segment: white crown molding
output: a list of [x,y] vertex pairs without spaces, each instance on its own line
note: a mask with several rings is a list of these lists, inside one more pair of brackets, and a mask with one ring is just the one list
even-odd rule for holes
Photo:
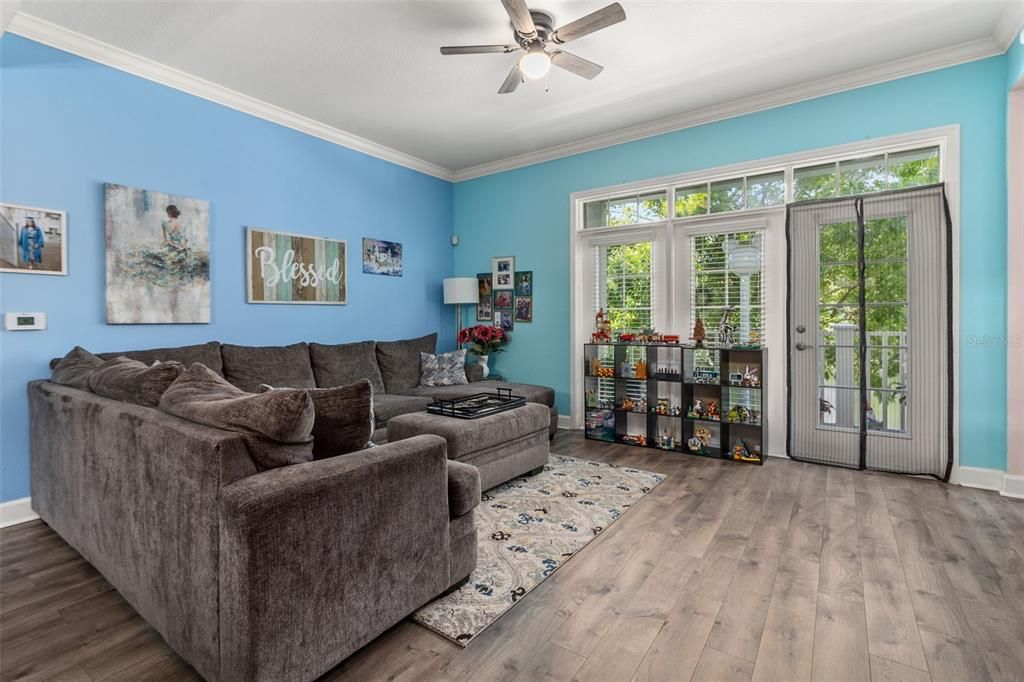
[[31,509],[31,498],[26,497],[6,502],[0,503],[0,528],[4,528],[10,526],[34,520],[40,517]]
[[1024,26],[1024,4],[1013,2],[1008,5],[996,26],[993,32],[993,39],[997,45],[1001,46],[1004,52],[1010,48],[1014,40],[1016,40]]
[[255,98],[138,55],[25,13],[18,11],[11,20],[7,30],[20,36],[216,103],[380,159],[448,181],[453,179],[453,172],[440,166],[349,133]]
[[822,79],[775,91],[704,108],[595,136],[455,171],[454,181],[459,182],[650,137],[783,106],[981,59],[1001,54],[1006,51],[992,38],[984,38],[828,78]]
[[21,0],[3,0],[0,3],[0,37],[6,31],[11,20],[18,10]]

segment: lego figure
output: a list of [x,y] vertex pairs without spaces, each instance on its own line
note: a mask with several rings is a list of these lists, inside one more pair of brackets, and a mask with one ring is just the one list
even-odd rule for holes
[[703,348],[703,344],[706,334],[703,321],[698,317],[695,322],[693,333],[690,339],[695,341],[695,348]]
[[720,420],[720,415],[718,406],[715,401],[709,401],[707,408],[707,419],[712,420]]

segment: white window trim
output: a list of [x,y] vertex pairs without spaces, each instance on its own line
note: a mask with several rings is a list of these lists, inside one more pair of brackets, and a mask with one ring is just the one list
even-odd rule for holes
[[[960,125],[951,125],[766,158],[575,192],[569,196],[570,264],[570,428],[579,429],[583,427],[582,390],[583,344],[589,340],[593,325],[580,292],[588,292],[592,282],[585,279],[585,255],[593,238],[606,236],[615,241],[628,241],[637,233],[655,234],[658,240],[655,246],[656,272],[667,273],[653,284],[659,311],[654,318],[662,331],[674,331],[684,336],[688,310],[682,310],[677,301],[688,307],[689,291],[672,291],[671,282],[688,282],[689,278],[676,270],[690,267],[677,242],[689,242],[676,238],[677,226],[692,224],[696,230],[703,224],[731,219],[729,225],[740,225],[759,214],[785,212],[784,206],[674,218],[675,188],[699,183],[784,170],[786,182],[786,202],[792,202],[793,168],[886,152],[896,152],[936,145],[940,150],[940,177],[945,183],[953,229],[952,249],[953,267],[953,340],[954,382],[953,398],[954,464],[950,482],[959,483],[960,427],[959,423],[960,327],[959,294],[960,274]],[[604,228],[583,228],[583,202],[632,193],[660,191],[667,188],[669,218],[663,222]],[[781,260],[784,269],[779,270],[780,258],[765,259],[764,278],[785,288],[784,255]],[[772,345],[771,353],[785,355],[785,348]],[[785,320],[774,320],[775,325],[784,328]]]

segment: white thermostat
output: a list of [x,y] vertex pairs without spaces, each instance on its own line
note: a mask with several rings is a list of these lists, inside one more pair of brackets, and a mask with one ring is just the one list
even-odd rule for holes
[[45,313],[22,313],[5,313],[4,317],[6,330],[15,331],[43,330],[46,329],[47,320]]

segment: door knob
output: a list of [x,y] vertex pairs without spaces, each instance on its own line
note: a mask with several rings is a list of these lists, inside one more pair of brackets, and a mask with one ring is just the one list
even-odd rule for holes
[[801,342],[797,342],[795,345],[796,350],[801,351],[807,350],[809,348],[808,344]]
[[796,332],[799,333],[805,333],[806,329],[806,327],[805,326],[801,324],[796,327]]

